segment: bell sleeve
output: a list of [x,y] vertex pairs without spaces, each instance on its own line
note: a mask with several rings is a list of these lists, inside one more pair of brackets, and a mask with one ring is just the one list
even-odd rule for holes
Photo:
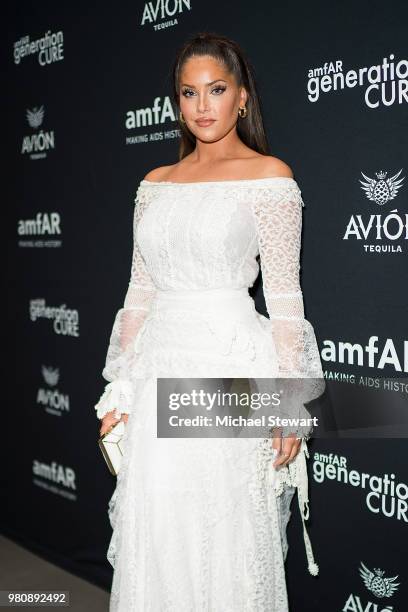
[[[288,177],[277,178],[273,186],[262,191],[254,206],[265,302],[270,321],[272,337],[276,352],[278,364],[278,378],[291,378],[284,387],[287,396],[283,408],[289,418],[310,418],[310,413],[305,409],[304,404],[320,396],[325,387],[319,351],[313,325],[305,318],[303,295],[300,283],[300,262],[303,201],[300,190],[295,180]],[[312,425],[300,426],[283,427],[284,436],[293,431],[299,437],[308,439],[313,429]]]
[[139,223],[147,204],[147,198],[142,186],[139,186],[135,200],[133,223],[133,248],[130,278],[124,301],[123,307],[118,310],[115,317],[108,347],[105,364],[102,374],[103,378],[108,382],[101,397],[95,407],[97,416],[100,420],[109,412],[115,410],[114,417],[119,419],[122,413],[131,414],[133,402],[133,387],[130,377],[130,371],[134,342],[149,312],[151,304],[156,292],[156,287],[149,273],[141,253],[137,239],[137,231]]
[[[270,327],[278,364],[279,385],[282,379],[287,379],[282,386],[285,396],[279,416],[298,419],[310,418],[310,414],[305,408],[304,404],[320,396],[326,387],[317,342],[312,324],[305,318],[303,296],[300,283],[300,261],[303,202],[298,184],[293,178],[282,177],[273,181],[272,185],[257,195],[253,207],[257,234],[265,302],[270,321]],[[274,486],[276,495],[281,495],[284,485],[297,487],[299,507],[302,519],[304,540],[309,572],[317,576],[319,569],[314,557],[305,522],[309,517],[308,476],[305,456],[309,457],[307,441],[314,428],[310,425],[304,426],[296,425],[282,427],[282,436],[294,433],[301,442],[299,453],[287,466],[278,470]]]

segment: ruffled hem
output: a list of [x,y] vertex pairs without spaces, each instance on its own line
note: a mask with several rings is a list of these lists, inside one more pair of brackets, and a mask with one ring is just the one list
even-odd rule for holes
[[103,393],[95,407],[96,413],[98,418],[101,419],[109,412],[114,411],[114,417],[120,419],[122,414],[131,414],[134,395],[133,385],[131,381],[126,379],[117,379],[106,385]]

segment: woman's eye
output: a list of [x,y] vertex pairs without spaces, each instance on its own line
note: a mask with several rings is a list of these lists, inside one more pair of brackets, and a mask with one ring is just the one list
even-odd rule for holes
[[[217,91],[222,93],[224,92],[226,88],[221,86],[219,87],[217,87],[210,91],[213,92],[217,92]],[[183,92],[182,92],[185,97],[192,97],[188,94],[194,94],[194,91],[185,89]],[[217,94],[215,95],[219,95],[221,94]]]

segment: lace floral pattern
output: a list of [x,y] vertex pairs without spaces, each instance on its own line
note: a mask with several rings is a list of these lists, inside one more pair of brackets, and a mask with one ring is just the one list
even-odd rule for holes
[[141,328],[148,313],[153,298],[156,292],[156,288],[151,278],[141,254],[137,238],[137,229],[144,210],[148,203],[148,195],[138,188],[135,200],[133,227],[133,249],[130,279],[123,306],[116,314],[108,347],[105,364],[102,375],[109,382],[95,407],[97,416],[100,420],[109,412],[114,410],[114,417],[119,418],[122,413],[130,413],[132,409],[133,397],[129,375],[129,370],[133,355],[133,348],[132,343]]
[[324,391],[323,374],[318,347],[312,325],[305,319],[303,297],[300,285],[300,260],[303,201],[299,187],[295,181],[291,181],[280,189],[269,188],[258,191],[258,196],[252,205],[257,231],[263,283],[263,289],[267,311],[272,322],[273,338],[277,351],[280,377],[321,379],[314,386],[303,386],[309,393],[302,398],[305,403],[317,397]]
[[[269,438],[164,439],[156,437],[156,377],[231,378],[261,377],[318,378],[317,385],[295,387],[294,401],[302,415],[303,403],[320,395],[322,371],[313,327],[304,317],[303,298],[299,282],[299,265],[302,201],[299,187],[293,179],[278,177],[269,179],[183,183],[141,181],[136,194],[134,222],[134,246],[130,281],[123,308],[116,313],[103,374],[108,383],[95,409],[99,418],[114,408],[117,416],[124,412],[130,415],[125,434],[125,453],[108,510],[113,531],[107,556],[114,569],[110,607],[111,612],[138,609],[146,611],[288,612],[284,564],[287,552],[286,530],[293,495],[297,490],[309,570],[313,575],[318,572],[304,522],[308,517],[307,442],[304,436],[299,454],[289,465],[277,471],[271,466],[275,455]],[[264,291],[269,319],[256,311],[248,292],[259,274],[258,253],[261,265]]]
[[[155,410],[155,378],[146,379],[139,397],[147,416],[143,422],[132,412],[127,427],[126,450],[116,488],[109,504],[109,514],[113,530],[108,552],[108,559],[115,569],[111,592],[111,610],[142,609],[148,611],[164,610],[192,612],[196,610],[284,611],[288,609],[284,570],[284,562],[287,550],[286,527],[290,514],[288,497],[276,497],[273,493],[274,472],[270,469],[270,461],[274,455],[266,441],[248,440],[205,439],[153,440],[156,427]],[[293,495],[294,489],[288,490],[286,494]]]

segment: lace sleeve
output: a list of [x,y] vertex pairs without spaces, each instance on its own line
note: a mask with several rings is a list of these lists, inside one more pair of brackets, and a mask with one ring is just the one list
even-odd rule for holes
[[[253,204],[256,223],[265,302],[269,317],[278,360],[278,378],[297,378],[286,386],[291,400],[290,416],[311,417],[304,408],[304,404],[321,395],[325,387],[319,351],[313,327],[305,318],[303,296],[300,284],[300,261],[303,201],[299,187],[294,179],[288,178],[276,181],[273,186],[263,191]],[[313,427],[290,427],[291,431],[303,434],[299,437],[310,437]],[[285,434],[289,431],[286,427]]]
[[[289,402],[286,409],[290,417],[309,418],[310,414],[303,405],[321,395],[325,388],[325,384],[318,347],[313,327],[305,318],[303,296],[300,284],[300,261],[303,202],[300,190],[295,180],[288,177],[274,182],[273,186],[262,192],[253,204],[256,223],[265,301],[271,324],[272,334],[278,361],[278,376],[281,384],[283,378],[293,379],[283,386],[285,391],[289,390]],[[302,520],[304,540],[309,572],[313,575],[318,575],[319,568],[315,560],[305,522],[309,517],[308,479],[306,459],[309,455],[307,445],[307,440],[313,430],[312,426],[283,427],[283,436],[293,432],[302,439],[299,454],[285,468],[278,471],[275,486],[275,494],[282,495],[285,485],[297,487],[298,501]]]
[[156,292],[156,288],[148,271],[137,241],[137,228],[147,204],[147,196],[142,186],[139,186],[135,200],[133,227],[133,249],[130,279],[123,306],[116,314],[110,338],[105,364],[102,375],[109,382],[95,407],[97,416],[100,420],[110,411],[115,410],[114,417],[119,418],[122,413],[128,414],[132,411],[133,390],[129,375],[132,352],[133,342],[142,326],[149,311],[152,300]]

